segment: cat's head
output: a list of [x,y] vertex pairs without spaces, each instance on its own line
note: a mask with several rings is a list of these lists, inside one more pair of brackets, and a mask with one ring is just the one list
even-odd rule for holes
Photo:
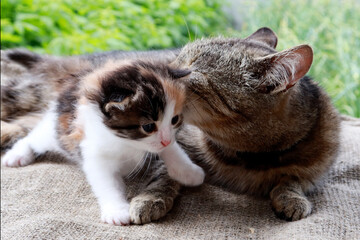
[[184,112],[185,120],[199,127],[210,136],[222,142],[227,142],[229,146],[241,150],[257,150],[239,143],[238,139],[249,139],[249,141],[266,141],[270,138],[277,138],[276,133],[270,132],[279,130],[279,138],[282,130],[277,129],[275,122],[285,114],[286,106],[282,106],[282,101],[290,95],[289,93],[297,90],[294,86],[307,72],[311,65],[313,56],[312,49],[307,45],[302,45],[279,52],[275,50],[277,38],[273,31],[263,27],[245,39],[233,39],[218,38],[197,40],[185,46],[171,66],[179,68],[189,68],[192,72],[184,81],[187,87],[187,99]]
[[127,140],[136,147],[149,152],[160,152],[167,146],[175,141],[175,135],[176,131],[181,125],[183,120],[182,111],[185,98],[185,90],[184,85],[180,82],[175,80],[190,74],[190,70],[183,70],[171,68],[167,64],[142,61],[122,61],[120,62],[110,62],[106,64],[86,77],[84,84],[87,98],[96,103],[99,107],[103,116],[103,122],[117,136]]

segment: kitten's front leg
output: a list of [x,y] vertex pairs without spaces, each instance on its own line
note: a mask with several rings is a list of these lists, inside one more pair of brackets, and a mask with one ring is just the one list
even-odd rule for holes
[[162,151],[159,155],[164,161],[168,171],[170,177],[183,184],[189,186],[196,186],[202,184],[204,180],[205,176],[203,169],[192,162],[188,156],[180,146],[176,142],[170,146],[169,146]]
[[84,157],[83,169],[90,184],[98,200],[101,210],[101,218],[103,222],[116,225],[127,225],[130,223],[129,206],[125,193],[125,185],[121,177],[117,177],[117,167],[114,163],[113,159],[98,158],[94,156],[85,156]]
[[301,185],[299,181],[290,177],[284,177],[278,185],[274,187],[270,194],[270,198],[272,202],[272,207],[275,213],[279,218],[284,219],[288,221],[294,221],[299,220],[308,216],[311,212],[312,208],[311,204],[305,195],[302,189]]
[[148,183],[145,189],[138,195],[134,197],[131,201],[130,205],[130,209],[131,221],[136,224],[143,224],[148,223],[152,221],[157,220],[166,215],[167,212],[170,211],[173,205],[173,202],[177,195],[180,189],[180,184],[174,180],[169,177],[166,167],[162,161],[158,161],[154,163],[154,167],[156,170],[153,176]]

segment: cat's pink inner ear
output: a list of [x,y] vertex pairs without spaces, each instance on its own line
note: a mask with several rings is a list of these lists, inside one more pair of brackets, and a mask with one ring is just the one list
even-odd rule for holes
[[275,33],[269,28],[265,27],[259,29],[251,35],[244,40],[251,40],[258,41],[264,43],[269,46],[273,48],[276,48],[277,44],[277,37]]
[[286,89],[288,89],[295,85],[296,82],[304,76],[309,70],[311,66],[313,59],[313,52],[311,47],[307,45],[301,45],[291,49],[281,52],[280,56],[274,58],[274,64],[282,64],[286,70],[288,74],[288,79],[285,83],[286,85]]
[[258,88],[260,92],[267,93],[275,93],[283,91],[288,89],[295,85],[297,81],[301,79],[309,70],[311,66],[313,59],[313,53],[311,47],[307,45],[302,45],[267,56],[259,59],[259,63],[263,65],[269,65],[265,67],[266,71],[263,77],[262,82]]

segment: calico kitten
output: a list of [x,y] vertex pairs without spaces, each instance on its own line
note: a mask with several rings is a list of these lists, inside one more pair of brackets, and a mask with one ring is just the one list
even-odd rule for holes
[[[98,200],[101,209],[102,221],[116,225],[125,225],[130,223],[129,206],[125,194],[125,186],[121,177],[127,175],[143,163],[148,153],[158,153],[160,158],[164,160],[169,175],[174,179],[186,185],[198,185],[202,183],[204,178],[204,171],[193,163],[175,141],[175,133],[182,123],[182,108],[184,103],[185,91],[184,86],[174,79],[179,79],[189,74],[188,70],[172,69],[167,65],[160,62],[136,60],[117,60],[110,61],[93,69],[89,69],[90,63],[82,63],[82,72],[75,74],[68,69],[79,67],[59,60],[56,67],[62,70],[68,67],[67,71],[61,71],[64,78],[54,78],[48,84],[57,100],[50,103],[46,112],[39,123],[28,135],[17,142],[5,155],[2,160],[3,165],[14,167],[24,166],[32,163],[37,155],[50,151],[61,153],[69,159],[81,164],[83,170]],[[48,93],[41,93],[45,95],[52,95]],[[74,61],[80,64],[79,60]]]
[[30,130],[32,130],[41,119],[50,102],[57,100],[59,91],[58,90],[62,85],[64,79],[70,79],[81,72],[91,69],[95,69],[102,66],[105,62],[123,60],[143,60],[147,62],[157,62],[163,64],[167,64],[174,60],[179,51],[178,49],[170,50],[137,51],[133,52],[119,51],[115,51],[85,55],[66,57],[59,57],[40,55],[21,49],[12,49],[10,50],[1,50],[1,149],[1,153],[10,148],[18,139],[27,135]]
[[[305,195],[322,179],[335,159],[339,144],[339,117],[328,96],[310,77],[305,76],[311,66],[313,58],[312,49],[307,45],[301,45],[278,53],[275,49],[278,37],[269,28],[261,28],[246,39],[229,39],[219,38],[198,40],[185,46],[171,66],[179,68],[188,68],[192,70],[190,77],[184,79],[187,89],[187,99],[184,111],[184,121],[189,124],[178,133],[177,140],[191,158],[206,170],[208,181],[241,193],[270,196],[272,207],[278,217],[292,221],[302,219],[311,213],[313,207]],[[136,223],[143,223],[157,218],[149,213],[147,217],[137,218],[149,212],[153,207],[149,200],[149,192],[145,189],[146,194],[141,194],[133,199],[130,209]],[[171,184],[165,174],[161,179],[154,177],[151,200],[156,201],[170,197],[161,191],[161,186]],[[162,212],[157,214],[164,215],[169,208],[164,207]]]

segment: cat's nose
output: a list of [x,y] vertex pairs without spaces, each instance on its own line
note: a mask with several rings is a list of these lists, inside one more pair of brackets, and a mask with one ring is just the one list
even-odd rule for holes
[[162,140],[161,143],[164,147],[168,146],[171,142],[171,140]]

